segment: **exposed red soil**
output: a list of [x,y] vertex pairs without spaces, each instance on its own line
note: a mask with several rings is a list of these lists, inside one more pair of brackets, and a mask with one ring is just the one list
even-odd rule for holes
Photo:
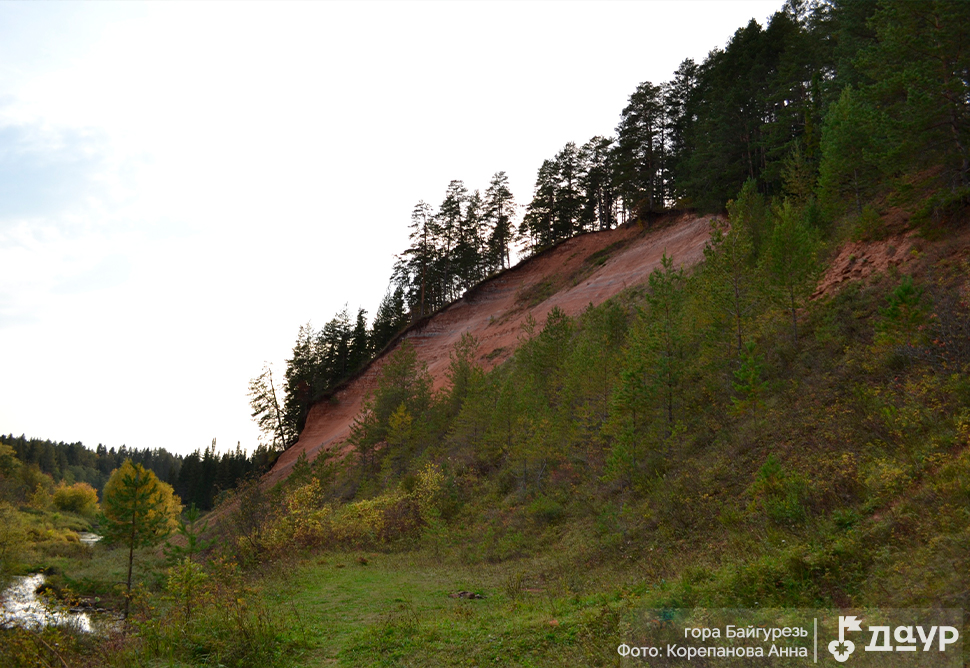
[[901,267],[916,260],[916,255],[912,252],[917,241],[918,230],[912,230],[905,233],[895,235],[887,239],[876,241],[863,241],[850,243],[843,246],[820,281],[812,299],[834,293],[846,282],[866,279],[873,275],[887,272],[892,267]]
[[445,385],[450,353],[464,332],[469,332],[480,340],[480,360],[483,367],[490,368],[509,358],[517,345],[522,326],[530,315],[541,326],[550,310],[557,306],[570,316],[578,315],[591,304],[598,305],[626,288],[644,282],[666,252],[677,266],[690,267],[703,259],[703,249],[709,237],[709,216],[685,215],[673,222],[651,229],[635,224],[611,230],[578,236],[485,281],[471,290],[461,299],[445,307],[427,320],[412,327],[359,375],[336,392],[333,397],[312,406],[298,442],[282,454],[267,478],[271,482],[285,477],[300,455],[305,453],[311,461],[323,451],[343,450],[353,423],[387,356],[405,340],[411,341],[420,362],[425,363],[437,389]]

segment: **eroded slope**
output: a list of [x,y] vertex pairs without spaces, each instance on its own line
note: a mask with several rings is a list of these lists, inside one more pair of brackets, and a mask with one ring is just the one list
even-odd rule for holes
[[482,367],[489,368],[507,359],[515,349],[522,325],[530,315],[541,325],[551,309],[558,307],[570,315],[579,315],[589,304],[598,305],[628,287],[645,281],[651,271],[658,267],[665,252],[672,257],[676,266],[691,266],[703,259],[703,248],[709,236],[710,217],[685,216],[669,224],[645,230],[637,224],[575,237],[478,285],[461,299],[445,307],[424,323],[413,327],[381,356],[373,361],[361,374],[335,393],[332,399],[312,406],[298,442],[282,454],[268,477],[272,480],[283,478],[303,452],[312,461],[320,452],[344,448],[353,423],[387,356],[405,339],[411,342],[420,361],[425,362],[437,389],[445,383],[450,351],[466,331],[479,338]]

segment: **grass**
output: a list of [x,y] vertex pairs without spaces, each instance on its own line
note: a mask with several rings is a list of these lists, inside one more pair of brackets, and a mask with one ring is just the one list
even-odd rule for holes
[[[493,564],[465,564],[421,551],[395,554],[345,552],[303,561],[290,575],[277,581],[267,596],[267,606],[290,606],[299,612],[299,626],[307,649],[294,662],[306,668],[348,666],[623,666],[616,649],[621,643],[682,642],[681,638],[658,622],[677,619],[678,625],[691,626],[689,619],[702,619],[718,612],[700,607],[691,611],[664,606],[683,604],[684,584],[649,579],[632,564],[606,563],[579,570],[547,553],[538,558]],[[726,623],[757,620],[764,624],[796,616],[803,611],[753,608],[744,618],[728,613]],[[700,568],[689,571],[695,584],[718,577]],[[453,596],[460,591],[477,591],[485,598],[469,600]],[[364,555],[367,565],[357,562]]]
[[[577,665],[576,660],[595,647],[579,640],[580,630],[587,627],[590,614],[595,618],[603,608],[602,596],[584,596],[565,591],[559,582],[522,577],[523,566],[539,573],[550,565],[544,561],[514,562],[493,565],[446,563],[426,552],[395,554],[366,554],[367,565],[357,563],[362,553],[329,554],[325,559],[305,562],[270,598],[270,604],[289,602],[299,613],[311,650],[299,661],[302,666],[430,666],[491,665],[514,666]],[[482,599],[453,598],[461,591],[482,594]]]
[[553,278],[548,278],[520,290],[516,296],[516,305],[528,308],[535,307],[556,293],[557,283]]

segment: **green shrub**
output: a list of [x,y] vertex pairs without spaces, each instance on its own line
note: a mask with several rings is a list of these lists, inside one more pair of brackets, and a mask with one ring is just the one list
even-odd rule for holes
[[562,519],[565,514],[565,510],[561,504],[554,499],[547,496],[540,496],[533,501],[528,507],[528,511],[539,524],[550,524]]
[[772,453],[755,475],[755,481],[749,489],[754,504],[760,506],[768,517],[777,523],[791,523],[803,521],[805,517],[804,501],[807,487],[805,480],[799,475],[786,472]]
[[853,241],[873,241],[885,238],[886,234],[886,229],[878,212],[872,206],[866,205],[856,219],[852,230],[851,237]]

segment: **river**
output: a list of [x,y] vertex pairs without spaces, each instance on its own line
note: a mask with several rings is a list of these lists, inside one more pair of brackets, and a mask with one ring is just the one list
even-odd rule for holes
[[33,629],[54,625],[68,625],[84,632],[93,632],[90,614],[83,612],[73,612],[37,596],[36,589],[45,582],[45,575],[37,574],[16,577],[13,584],[4,591],[0,607],[0,628],[9,628],[13,626],[22,626]]

